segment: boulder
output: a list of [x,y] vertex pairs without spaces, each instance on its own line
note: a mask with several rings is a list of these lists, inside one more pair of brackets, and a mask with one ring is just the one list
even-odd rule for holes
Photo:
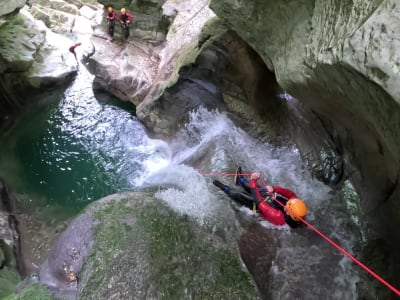
[[[12,214],[14,209],[11,198],[9,194],[8,188],[2,178],[0,180],[0,297],[1,299],[7,295],[13,293],[17,285],[20,280],[20,276],[18,272],[18,266],[17,259],[20,263],[20,252],[19,237],[17,229],[17,220]],[[23,270],[23,266],[19,265],[21,270]]]
[[[201,224],[189,216],[179,214],[163,202],[156,198],[155,191],[149,190],[112,195],[93,203],[81,215],[74,219],[54,244],[45,262],[41,265],[37,282],[51,293],[53,297],[65,299],[111,299],[115,298],[134,299],[186,298],[217,299],[232,295],[239,299],[261,299],[248,274],[244,271],[238,258],[228,242],[228,236],[237,234],[231,212],[227,211],[223,220],[228,221],[228,214],[232,224],[223,223],[224,228],[217,228],[215,224]],[[19,292],[23,293],[32,286],[28,284]],[[227,227],[234,231],[229,233]]]
[[[0,61],[2,61],[0,72],[0,81],[3,91],[0,96],[0,106],[4,108],[2,113],[14,110],[27,101],[25,94],[34,92],[46,87],[63,84],[69,81],[76,72],[77,68],[75,59],[68,50],[68,47],[73,44],[69,39],[58,35],[48,30],[41,21],[35,21],[27,11],[21,11],[23,12],[9,19],[5,25],[0,28],[0,38],[5,42],[0,45]],[[18,89],[19,93],[14,92]]]
[[0,17],[11,13],[19,9],[20,9],[26,4],[27,0],[4,0],[6,1],[2,1],[2,4],[0,8]]

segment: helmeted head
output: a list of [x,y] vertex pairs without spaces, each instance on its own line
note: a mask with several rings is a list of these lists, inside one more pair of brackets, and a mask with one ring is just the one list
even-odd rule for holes
[[301,199],[297,198],[293,198],[288,200],[285,206],[285,209],[288,214],[293,220],[298,221],[300,217],[301,218],[304,218],[306,215],[308,210],[306,205]]
[[124,14],[126,13],[126,9],[125,8],[121,8],[121,13]]
[[68,273],[67,275],[68,281],[72,282],[76,280],[76,276],[72,273]]
[[112,6],[108,6],[107,10],[109,10],[107,11],[111,13],[113,11],[113,7]]

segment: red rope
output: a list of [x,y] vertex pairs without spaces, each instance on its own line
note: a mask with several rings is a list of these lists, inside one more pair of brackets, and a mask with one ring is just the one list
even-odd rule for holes
[[[300,217],[297,218],[319,235],[338,250],[357,264],[363,269],[382,283],[392,291],[398,296],[400,296],[400,291],[390,284],[377,274],[348,252],[316,228],[312,225]],[[285,206],[272,195],[273,200],[279,204],[280,205],[284,207]],[[266,185],[266,182],[261,178],[259,179],[263,182],[262,183]]]
[[204,175],[219,176],[233,176],[237,175],[244,176],[251,176],[252,173],[239,173],[241,174],[231,173],[215,172],[202,171],[198,171],[199,173]]
[[400,296],[400,291],[394,287],[377,274],[349,253],[317,229],[312,225],[306,221],[302,218],[299,217],[300,220],[310,228],[338,250],[353,261],[370,274],[382,283],[392,291],[398,296]]
[[[340,252],[349,258],[372,276],[383,284],[392,291],[398,296],[400,296],[400,291],[393,286],[385,280],[364,264],[344,249],[327,236],[320,231],[302,218],[298,216],[298,219],[324,239]],[[198,172],[205,175],[224,176],[233,176],[237,175],[246,176],[251,176],[252,173],[239,174],[233,173],[210,172],[202,171]],[[272,195],[275,202],[282,206],[285,206],[279,201]],[[267,185],[266,181],[262,178],[259,178],[263,185]]]

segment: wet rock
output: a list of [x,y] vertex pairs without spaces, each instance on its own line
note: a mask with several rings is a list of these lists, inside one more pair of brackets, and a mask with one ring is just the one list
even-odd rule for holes
[[267,67],[276,74],[277,82],[283,89],[296,98],[320,120],[320,125],[329,135],[327,146],[323,145],[321,155],[314,155],[320,148],[316,151],[304,143],[300,146],[311,159],[311,166],[325,182],[340,183],[340,178],[350,177],[361,197],[361,209],[368,213],[369,221],[377,229],[381,230],[381,236],[388,234],[393,242],[393,255],[399,252],[400,237],[391,230],[400,226],[398,215],[394,216],[393,211],[398,211],[399,196],[394,196],[399,187],[400,135],[400,98],[398,85],[393,83],[399,81],[398,63],[400,54],[395,50],[399,45],[398,27],[400,18],[397,1],[332,3],[324,1],[250,1],[245,4],[232,0],[210,1],[210,6],[220,18],[224,19],[260,56]]
[[12,267],[6,266],[2,266],[0,269],[0,295],[1,299],[13,293],[16,287],[20,280],[20,276],[19,276],[17,271]]
[[8,189],[4,181],[0,178],[0,297],[2,298],[13,292],[20,279],[20,276],[18,272],[18,267],[22,272],[23,268],[21,261],[19,239],[17,228],[17,221],[14,216],[10,215],[13,209],[13,205],[8,194]]
[[[164,0],[140,1],[141,0],[129,3],[125,1],[114,1],[112,5],[118,16],[122,7],[124,7],[133,15],[134,19],[132,26],[131,35],[136,38],[151,40],[161,41],[165,40],[172,19],[163,8],[163,4],[168,1]],[[106,6],[110,5],[110,2],[102,0],[98,2]]]
[[101,90],[105,90],[109,93],[113,94],[122,100],[131,101],[137,105],[142,101],[149,91],[156,77],[159,58],[157,53],[161,48],[148,42],[137,40],[128,43],[122,44],[118,42],[111,43],[104,39],[98,38],[94,38],[93,43],[95,51],[88,61],[88,68],[95,76],[94,85],[95,89]]
[[93,229],[93,223],[89,215],[83,214],[70,223],[68,227],[58,238],[52,247],[46,260],[39,268],[39,281],[43,286],[47,287],[56,298],[69,299],[76,299],[77,286],[82,266],[91,250]]
[[[373,207],[375,201],[379,201],[381,193],[385,194],[396,179],[400,151],[398,147],[399,132],[398,128],[400,112],[398,94],[398,88],[390,83],[398,80],[396,62],[399,58],[395,51],[390,51],[398,42],[396,38],[397,30],[393,29],[399,21],[399,15],[391,9],[397,5],[394,1],[384,1],[384,6],[374,2],[362,3],[353,3],[339,7],[322,1],[307,1],[301,5],[294,1],[282,8],[278,2],[270,1],[254,1],[244,6],[235,1],[211,1],[210,5],[219,16],[227,20],[243,39],[256,50],[270,70],[275,71],[279,85],[318,114],[325,126],[332,126],[330,130],[335,142],[348,158],[347,162],[360,168],[361,178],[354,177],[353,181],[362,180],[357,184],[364,187],[376,186],[370,190],[363,189],[363,202],[367,209]],[[335,18],[337,10],[342,18]],[[253,22],[254,18],[260,21]]]
[[[151,198],[151,194],[140,194],[131,194],[131,200],[109,203],[103,211],[98,211],[97,216],[102,222],[103,231],[97,235],[94,247],[96,252],[95,257],[104,257],[105,262],[110,261],[115,266],[110,268],[100,264],[98,259],[90,262],[84,276],[89,275],[87,283],[81,291],[81,295],[94,299],[116,296],[125,297],[130,296],[138,299],[155,298],[179,298],[192,297],[207,298],[223,297],[227,294],[234,295],[238,298],[251,299],[258,298],[245,273],[241,271],[237,260],[222,244],[211,242],[219,237],[210,235],[189,218],[177,215],[161,203],[154,202]],[[95,295],[91,287],[102,273],[102,284]],[[117,238],[111,243],[107,241],[108,235]],[[134,226],[129,226],[127,220],[135,220]],[[221,273],[222,264],[226,268],[226,272]],[[105,218],[105,212],[111,219]],[[118,232],[111,235],[117,228]],[[110,294],[110,287],[114,291]],[[133,290],[135,294],[131,295]]]
[[11,13],[23,7],[27,1],[25,0],[14,0],[16,1],[10,0],[7,0],[3,1],[1,6],[0,9],[0,17]]
[[[260,299],[246,272],[242,268],[236,255],[227,245],[217,232],[225,231],[201,226],[188,216],[178,215],[165,205],[154,198],[154,192],[133,192],[109,196],[90,205],[83,214],[76,218],[60,236],[53,246],[46,261],[40,266],[38,280],[55,298],[70,299],[84,298],[89,299],[99,299],[122,298],[126,299],[173,298],[177,299],[197,297],[205,299],[223,298],[229,294],[241,299]],[[28,283],[19,292],[23,293],[33,286]]]
[[[0,45],[0,60],[4,62],[0,71],[0,83],[3,91],[0,96],[0,104],[3,113],[15,110],[26,102],[25,94],[31,94],[49,86],[59,85],[68,82],[76,71],[76,63],[74,59],[70,54],[62,45],[69,44],[67,39],[57,35],[47,30],[41,22],[35,22],[29,14],[18,14],[8,20],[6,24],[0,28],[0,37],[5,42]],[[15,93],[16,89],[20,93]]]
[[[208,20],[215,16],[213,12],[208,8],[206,1],[184,2],[167,1],[163,7],[167,14],[175,14],[174,20],[169,29],[165,44],[163,48],[160,52],[160,60],[158,66],[156,79],[153,84],[146,97],[137,108],[137,117],[141,120],[150,128],[156,132],[165,133],[173,122],[170,120],[166,123],[161,121],[159,112],[152,113],[152,108],[158,105],[154,103],[162,94],[164,90],[176,83],[179,77],[179,69],[183,66],[194,62],[199,52],[201,45],[198,44],[200,37],[201,30]],[[161,123],[159,128],[159,121]]]

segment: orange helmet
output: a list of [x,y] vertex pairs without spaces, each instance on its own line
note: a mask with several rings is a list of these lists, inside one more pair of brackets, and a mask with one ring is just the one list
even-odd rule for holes
[[76,276],[72,273],[68,273],[68,276],[67,274],[68,281],[72,282],[76,280]]
[[110,14],[113,10],[112,6],[109,6],[107,9],[109,13],[110,11]]
[[126,9],[125,8],[121,8],[121,13],[124,14],[126,13]]
[[285,206],[286,211],[291,218],[296,221],[300,218],[304,218],[306,215],[308,210],[306,205],[301,199],[295,198],[291,198],[293,199],[289,199]]

